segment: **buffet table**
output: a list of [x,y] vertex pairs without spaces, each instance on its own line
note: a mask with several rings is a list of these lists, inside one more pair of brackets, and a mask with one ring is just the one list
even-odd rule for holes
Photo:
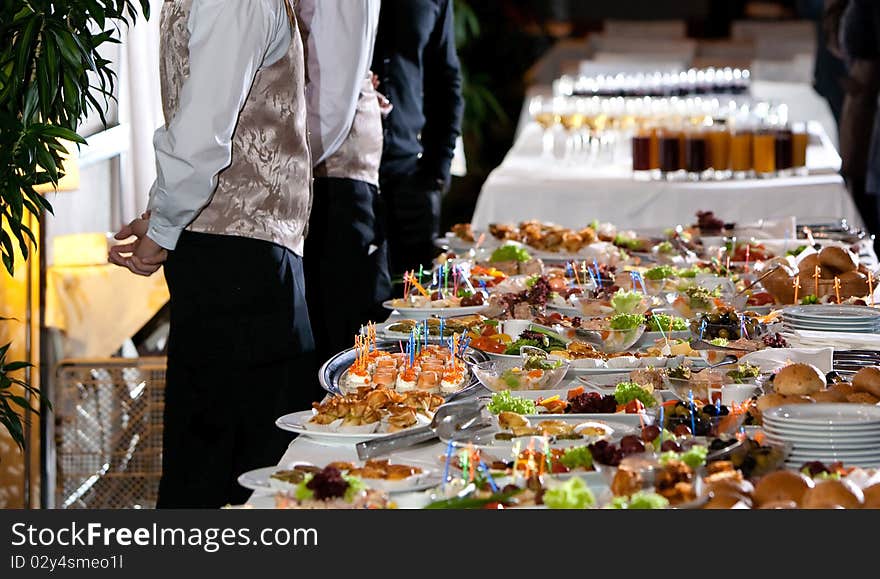
[[644,181],[634,179],[627,159],[621,158],[593,167],[578,162],[548,158],[542,151],[542,129],[530,120],[527,104],[532,96],[552,94],[549,87],[531,87],[519,120],[516,140],[502,163],[488,177],[479,196],[472,221],[475,230],[485,230],[489,223],[518,222],[527,219],[536,219],[578,228],[594,219],[612,222],[623,228],[655,228],[660,224],[691,223],[697,210],[709,210],[727,221],[740,223],[794,216],[801,222],[833,221],[844,217],[855,226],[862,226],[862,220],[838,172],[841,161],[829,132],[835,130],[827,105],[807,84],[755,81],[751,88],[755,98],[788,103],[790,121],[809,121],[810,143],[807,153],[808,176],[724,181]]
[[812,173],[807,176],[719,181],[642,181],[634,179],[629,167],[616,165],[599,168],[587,168],[541,157],[541,128],[531,123],[526,126],[502,164],[490,174],[481,191],[472,221],[475,230],[486,230],[490,223],[514,223],[529,219],[554,222],[567,227],[580,227],[594,219],[612,222],[622,228],[656,228],[658,224],[691,223],[697,210],[709,210],[729,222],[745,223],[794,216],[801,222],[828,221],[845,218],[853,225],[860,226],[862,221],[841,177],[835,172],[840,160],[817,124],[810,125],[817,142],[808,149],[808,164]]

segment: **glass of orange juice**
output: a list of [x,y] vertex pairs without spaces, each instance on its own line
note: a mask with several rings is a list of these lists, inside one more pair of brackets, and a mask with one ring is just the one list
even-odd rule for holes
[[730,177],[731,171],[730,167],[731,139],[731,134],[725,120],[714,120],[712,126],[707,132],[710,166],[716,179],[725,179]]
[[776,171],[775,142],[775,132],[769,127],[762,127],[754,133],[752,140],[752,157],[753,169],[758,177],[767,177],[774,176]]
[[745,179],[750,175],[753,169],[752,154],[752,144],[753,132],[749,127],[744,126],[731,128],[730,137],[729,168],[735,179]]

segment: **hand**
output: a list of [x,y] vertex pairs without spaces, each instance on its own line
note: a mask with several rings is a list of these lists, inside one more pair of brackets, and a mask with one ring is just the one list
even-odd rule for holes
[[380,113],[383,118],[387,117],[393,109],[393,105],[390,100],[381,93],[376,91],[377,98],[379,103]]
[[138,275],[148,276],[155,272],[167,258],[168,252],[145,234],[148,232],[150,212],[149,211],[122,228],[114,237],[118,240],[123,240],[135,236],[135,240],[125,244],[117,245],[111,248],[108,257],[109,261],[115,264],[126,268]]

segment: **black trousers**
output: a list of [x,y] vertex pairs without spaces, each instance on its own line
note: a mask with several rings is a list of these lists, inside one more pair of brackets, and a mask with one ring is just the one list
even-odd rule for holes
[[312,371],[314,346],[307,312],[301,258],[284,247],[260,240],[185,231],[165,264],[165,274],[171,295],[170,308],[171,320],[166,381],[162,474],[157,507],[162,508],[212,508],[244,502],[251,492],[237,485],[236,478],[247,470],[276,464],[292,438],[273,424],[283,414],[309,408],[311,402],[320,398],[320,389]]
[[442,191],[438,188],[425,183],[417,174],[417,158],[407,162],[395,163],[393,171],[385,169],[380,176],[380,190],[387,209],[387,227],[389,247],[389,257],[391,273],[396,277],[409,270],[418,270],[420,265],[430,269],[434,258],[439,251],[434,244],[434,240],[439,236],[442,198]]
[[384,209],[376,187],[366,182],[343,178],[319,177],[314,180],[314,197],[305,247],[304,266],[310,318],[315,338],[318,364],[334,354],[353,345],[354,336],[367,321],[383,322],[389,313],[380,304],[391,297],[391,286],[388,268],[387,246],[384,236]]

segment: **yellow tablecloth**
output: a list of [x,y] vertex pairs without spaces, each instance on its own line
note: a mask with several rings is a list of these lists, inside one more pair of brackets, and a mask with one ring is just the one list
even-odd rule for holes
[[149,277],[138,276],[123,268],[110,264],[91,266],[63,267],[49,267],[47,273],[46,304],[46,326],[60,329],[66,335],[63,357],[108,357],[118,350],[124,341],[135,333],[158,312],[170,298],[162,269]]

